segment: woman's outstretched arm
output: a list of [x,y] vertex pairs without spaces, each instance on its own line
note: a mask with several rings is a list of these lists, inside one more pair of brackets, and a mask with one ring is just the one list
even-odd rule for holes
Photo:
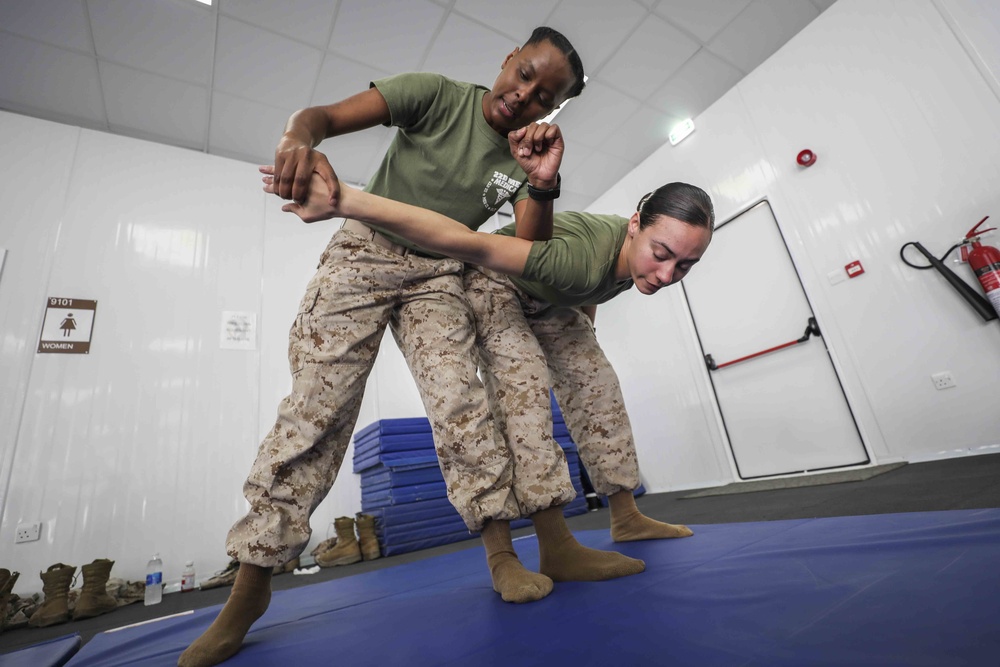
[[[514,237],[473,231],[461,223],[435,212],[368,193],[341,182],[339,196],[330,200],[329,187],[322,177],[314,173],[307,200],[301,204],[291,202],[282,206],[283,211],[296,214],[307,223],[339,217],[355,219],[404,238],[429,251],[510,275],[519,276],[523,273],[532,242]],[[264,174],[265,192],[274,193],[272,166],[261,166],[260,171]]]

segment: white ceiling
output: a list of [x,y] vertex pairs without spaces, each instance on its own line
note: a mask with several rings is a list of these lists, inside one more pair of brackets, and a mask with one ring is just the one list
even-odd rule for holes
[[[527,37],[536,25],[549,25],[563,32],[579,50],[590,81],[583,95],[569,104],[557,120],[567,139],[560,210],[581,210],[665,142],[675,123],[700,113],[826,9],[834,0],[271,0],[217,0],[211,8],[191,0],[0,0],[0,109],[258,163],[271,163],[274,147],[290,114],[301,107],[334,102],[367,88],[369,80],[402,71],[430,71],[491,86],[504,56]],[[377,128],[327,141],[322,145],[343,180],[367,183],[391,137],[391,129]]]

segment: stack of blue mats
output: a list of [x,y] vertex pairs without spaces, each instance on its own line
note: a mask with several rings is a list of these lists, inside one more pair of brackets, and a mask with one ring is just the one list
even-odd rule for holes
[[[376,529],[384,555],[388,556],[477,537],[469,532],[463,521],[448,499],[444,480],[437,461],[430,425],[426,418],[382,419],[355,433],[353,471],[361,476],[362,511],[375,517]],[[580,473],[579,455],[557,408],[554,404],[554,437],[565,452],[572,481],[578,495],[565,509],[566,517],[584,513],[587,509]],[[511,522],[512,529],[530,525],[527,519]]]

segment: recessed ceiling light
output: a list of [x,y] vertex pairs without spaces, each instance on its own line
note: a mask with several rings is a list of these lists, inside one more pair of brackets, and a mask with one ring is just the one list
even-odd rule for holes
[[693,132],[695,128],[693,121],[690,119],[686,119],[674,127],[668,135],[669,141],[672,146],[677,144]]

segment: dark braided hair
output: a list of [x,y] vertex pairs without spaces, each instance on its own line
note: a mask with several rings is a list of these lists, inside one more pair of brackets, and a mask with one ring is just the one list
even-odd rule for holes
[[549,27],[542,26],[536,28],[523,46],[527,46],[547,41],[557,48],[566,56],[576,81],[566,97],[571,98],[578,96],[583,91],[585,84],[583,64],[576,50],[567,38],[561,32]]
[[636,208],[640,218],[640,230],[656,223],[656,217],[663,216],[671,217],[691,225],[714,230],[715,216],[713,204],[708,194],[700,188],[686,183],[677,182],[664,185],[643,197]]

